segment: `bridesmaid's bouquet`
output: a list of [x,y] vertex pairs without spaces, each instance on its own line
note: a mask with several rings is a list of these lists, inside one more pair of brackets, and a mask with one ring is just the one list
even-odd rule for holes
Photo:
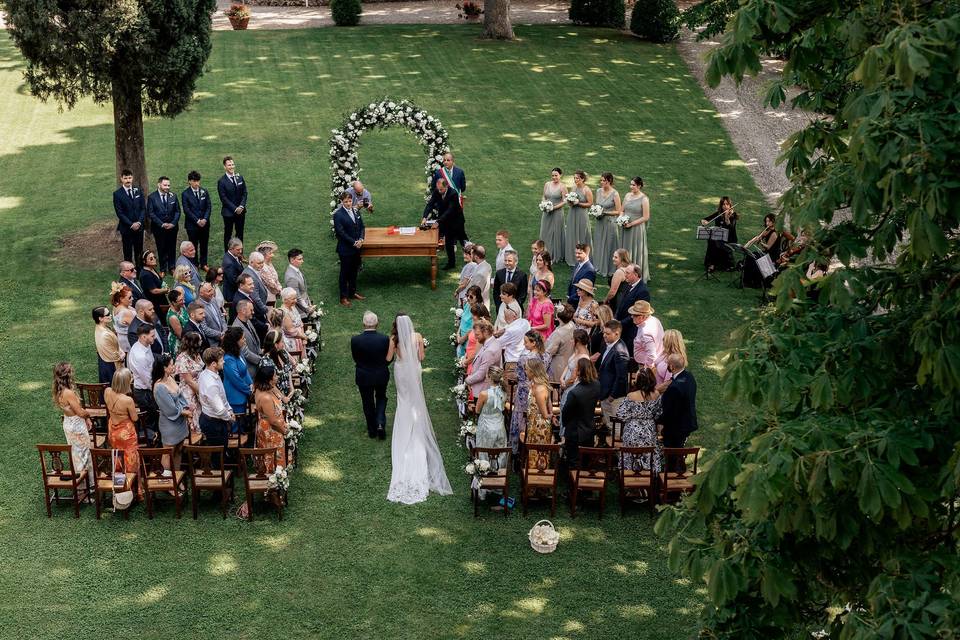
[[588,215],[595,218],[599,219],[603,217],[603,209],[599,204],[595,204],[590,206],[588,210]]
[[542,213],[549,213],[553,211],[554,206],[551,202],[546,200],[542,200],[539,204],[539,208]]
[[630,215],[622,214],[616,218],[615,222],[619,228],[624,228],[626,224],[631,221]]
[[575,192],[572,191],[567,193],[564,200],[572,205],[576,205],[580,203],[579,195]]

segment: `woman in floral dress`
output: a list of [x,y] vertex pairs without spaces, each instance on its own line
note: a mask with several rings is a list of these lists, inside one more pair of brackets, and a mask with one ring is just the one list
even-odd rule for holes
[[[657,437],[656,421],[662,413],[660,393],[656,390],[656,381],[652,369],[641,366],[632,390],[624,399],[617,412],[617,417],[624,421],[622,437],[622,447],[656,447],[653,461],[654,467],[653,471],[659,473],[661,469],[661,447]],[[647,470],[649,466],[649,456],[636,456],[624,454],[624,467],[637,470]]]
[[540,361],[545,370],[550,361],[550,356],[546,353],[543,338],[538,332],[531,330],[524,335],[524,350],[518,360],[516,369],[517,377],[513,407],[511,418],[509,438],[514,454],[518,452],[520,435],[525,429],[525,410],[527,406],[530,389],[527,376],[527,363],[532,360]]
[[[526,409],[526,428],[521,440],[526,444],[551,444],[553,440],[551,424],[552,410],[550,399],[551,388],[543,362],[536,358],[530,358],[524,365],[525,376],[530,382],[530,392],[525,405]],[[543,461],[545,454],[539,453],[528,458],[527,467],[531,469],[546,468],[549,460]]]
[[191,412],[188,422],[191,433],[191,442],[199,441],[200,437],[199,418],[201,411],[199,400],[199,393],[198,378],[204,367],[201,356],[202,350],[202,339],[199,333],[188,331],[180,342],[180,351],[175,360],[175,372],[179,379],[180,390]]

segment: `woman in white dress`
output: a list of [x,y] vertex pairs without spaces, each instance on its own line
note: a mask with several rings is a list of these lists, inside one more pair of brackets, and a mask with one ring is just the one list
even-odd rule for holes
[[391,501],[406,504],[414,504],[426,500],[430,491],[443,495],[452,495],[452,489],[445,472],[443,462],[427,408],[422,386],[421,362],[424,357],[424,345],[422,336],[414,331],[412,323],[408,316],[401,314],[395,319],[386,361],[394,361],[394,377],[397,393],[397,400],[392,438],[392,476],[387,498]]

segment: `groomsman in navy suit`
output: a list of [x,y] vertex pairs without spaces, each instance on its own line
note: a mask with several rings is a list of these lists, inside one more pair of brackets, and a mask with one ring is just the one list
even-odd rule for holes
[[162,175],[158,180],[156,191],[150,194],[147,203],[147,213],[150,218],[157,249],[158,269],[163,273],[172,273],[176,264],[178,226],[181,213],[179,204],[176,195],[170,192],[170,181],[168,177]]
[[185,230],[189,239],[197,250],[193,260],[194,264],[199,267],[208,268],[208,250],[210,219],[212,207],[210,196],[208,191],[200,186],[201,175],[198,171],[194,170],[189,172],[187,179],[189,186],[181,193],[181,201],[185,218]]
[[117,229],[121,235],[123,251],[123,259],[128,262],[134,262],[138,271],[142,266],[142,261],[145,215],[145,198],[140,188],[133,185],[133,175],[131,171],[124,168],[121,172],[121,186],[113,194],[113,203],[118,222]]
[[341,205],[334,213],[334,228],[337,239],[337,253],[340,259],[339,287],[340,291],[340,304],[347,307],[352,306],[351,299],[362,300],[366,298],[356,291],[356,282],[361,260],[361,249],[365,234],[365,227],[359,211],[353,209],[352,196],[345,191],[341,196]]
[[221,214],[224,220],[224,233],[223,238],[225,252],[228,247],[229,240],[234,237],[242,240],[247,210],[247,185],[242,176],[236,173],[234,159],[230,156],[224,156],[223,163],[225,174],[218,180],[218,192],[222,207]]

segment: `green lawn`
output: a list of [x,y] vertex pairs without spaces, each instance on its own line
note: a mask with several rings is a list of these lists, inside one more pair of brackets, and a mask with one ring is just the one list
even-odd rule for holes
[[[704,246],[692,238],[696,222],[726,192],[746,214],[743,235],[758,227],[764,204],[705,97],[672,47],[645,44],[611,31],[562,27],[517,27],[518,43],[481,42],[478,26],[404,27],[217,33],[207,73],[199,82],[196,108],[175,120],[145,124],[150,175],[170,174],[179,193],[188,170],[198,168],[213,189],[222,154],[233,154],[251,189],[247,244],[266,238],[307,250],[307,279],[330,310],[308,418],[306,447],[283,523],[265,514],[255,524],[221,520],[215,505],[204,507],[200,521],[174,519],[171,507],[149,522],[139,506],[128,522],[108,515],[98,523],[88,507],[77,522],[65,508],[48,521],[43,510],[34,444],[64,439],[48,390],[52,365],[63,358],[76,363],[81,381],[97,378],[90,308],[105,301],[118,256],[103,250],[97,230],[112,228],[114,176],[112,110],[86,103],[65,114],[26,95],[19,54],[6,37],[0,37],[0,265],[0,417],[5,444],[0,470],[0,638],[175,637],[303,637],[680,638],[692,633],[704,591],[670,573],[649,516],[637,510],[622,520],[613,507],[601,522],[590,508],[575,520],[560,512],[561,548],[549,557],[530,551],[525,532],[548,511],[535,508],[529,516],[472,518],[455,413],[445,394],[452,381],[449,312],[453,275],[444,275],[438,291],[428,289],[424,260],[368,260],[360,288],[386,323],[399,310],[407,311],[431,342],[423,383],[456,495],[409,508],[388,504],[389,446],[366,438],[346,342],[359,327],[362,306],[342,311],[336,304],[336,265],[327,225],[329,170],[326,139],[345,113],[382,95],[413,99],[443,121],[469,181],[468,232],[492,247],[494,229],[508,227],[525,266],[538,228],[540,187],[554,165],[597,173],[613,170],[622,194],[630,175],[643,175],[651,201],[652,301],[665,326],[683,331],[700,388],[701,429],[691,441],[710,449],[721,437],[717,425],[728,417],[712,355],[726,346],[729,332],[751,313],[756,294],[725,287],[723,282],[697,283]],[[367,224],[414,223],[422,206],[422,151],[404,130],[367,133],[361,153],[365,181],[380,206]],[[83,232],[91,239],[86,252],[63,254],[62,239]],[[558,267],[558,284],[565,288],[570,270]]]

